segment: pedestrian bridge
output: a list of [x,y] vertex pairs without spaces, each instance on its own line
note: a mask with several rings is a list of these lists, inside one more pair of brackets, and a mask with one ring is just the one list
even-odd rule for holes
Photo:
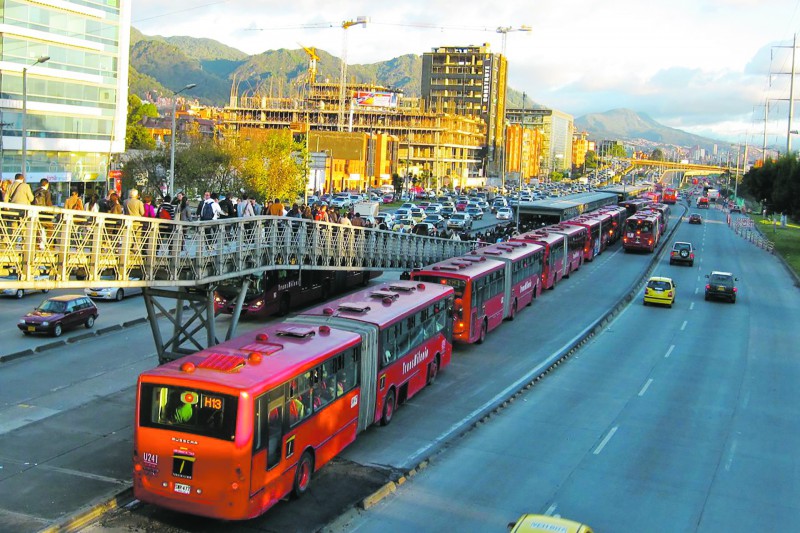
[[[69,210],[58,208],[0,203],[0,288],[31,289],[126,287],[143,287],[143,298],[159,359],[163,363],[220,343],[216,330],[215,290],[220,282],[233,279],[239,290],[225,339],[235,335],[242,306],[254,275],[268,270],[293,269],[404,271],[466,253],[472,248],[474,243],[281,217],[265,216],[218,221],[186,222]],[[166,318],[172,325],[171,333],[159,323]]]
[[281,217],[265,216],[214,221],[182,222],[78,211],[57,208],[0,203],[0,284],[0,288],[42,289],[96,287],[198,287],[273,269],[314,269],[403,271],[465,253],[471,249],[472,243],[372,229]]

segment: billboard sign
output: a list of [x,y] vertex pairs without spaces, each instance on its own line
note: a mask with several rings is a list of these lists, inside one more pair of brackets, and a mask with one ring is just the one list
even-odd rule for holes
[[355,101],[358,106],[369,107],[389,107],[396,108],[398,105],[398,97],[397,93],[372,91],[355,91]]

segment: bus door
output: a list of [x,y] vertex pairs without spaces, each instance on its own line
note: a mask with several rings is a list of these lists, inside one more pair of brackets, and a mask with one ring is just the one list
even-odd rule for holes
[[[266,487],[274,493],[261,498],[264,502],[278,500],[285,494],[284,485],[293,483],[292,470],[284,468],[275,468],[281,463],[284,432],[284,386],[282,385],[266,393],[255,399],[254,410],[253,440],[250,482],[250,497],[253,497]],[[274,483],[276,479],[282,475],[287,478],[280,483]]]

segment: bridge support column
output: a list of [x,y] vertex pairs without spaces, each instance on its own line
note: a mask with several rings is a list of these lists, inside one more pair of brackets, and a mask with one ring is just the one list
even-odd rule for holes
[[[216,331],[215,332],[214,293],[216,286],[207,285],[199,287],[181,287],[176,290],[149,288],[143,289],[143,296],[160,365],[217,344]],[[158,320],[164,316],[172,323],[172,335],[166,341]],[[156,298],[175,300],[174,310],[160,302]],[[199,340],[196,336],[202,337],[203,330],[205,330],[205,341]],[[190,316],[184,321],[184,311]]]

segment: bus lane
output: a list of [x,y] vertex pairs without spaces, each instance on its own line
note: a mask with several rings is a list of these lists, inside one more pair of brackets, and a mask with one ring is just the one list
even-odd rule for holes
[[[261,518],[248,522],[248,527],[274,527],[277,523],[301,530],[312,530],[329,520],[343,508],[314,510],[315,504],[326,499],[326,491],[333,490],[354,495],[380,485],[380,479],[388,480],[411,468],[443,446],[500,397],[509,386],[528,372],[545,356],[560,349],[630,289],[632,282],[646,270],[651,258],[645,255],[622,255],[617,244],[552,290],[546,292],[534,301],[532,306],[521,310],[515,321],[504,323],[490,335],[482,346],[473,345],[457,347],[451,364],[433,387],[425,390],[398,410],[391,425],[385,428],[370,428],[354,444],[316,476],[306,500],[290,504],[280,504]],[[134,521],[139,517],[157,523],[175,521],[175,515],[146,506],[124,515]],[[128,342],[122,342],[117,349],[104,355],[113,360],[123,354],[147,352],[141,346],[153,346],[145,326],[138,330],[142,342],[135,348]],[[120,421],[118,432],[130,432],[133,404],[122,402],[119,406],[123,413],[108,414]],[[115,463],[116,479],[130,479],[124,472],[131,467],[128,459],[121,470]],[[131,445],[127,442],[113,451],[110,456],[125,457],[117,451]],[[77,505],[72,509],[63,509],[60,518],[81,507]],[[127,383],[133,383],[138,372],[131,371]],[[307,516],[310,520],[298,522],[298,516]],[[187,528],[191,529],[192,519],[187,518]],[[125,397],[132,398],[130,390],[125,390]],[[87,402],[88,409],[95,406],[95,402]],[[99,394],[97,404],[106,398]],[[46,522],[54,518],[41,517]],[[38,423],[47,424],[47,418]]]

